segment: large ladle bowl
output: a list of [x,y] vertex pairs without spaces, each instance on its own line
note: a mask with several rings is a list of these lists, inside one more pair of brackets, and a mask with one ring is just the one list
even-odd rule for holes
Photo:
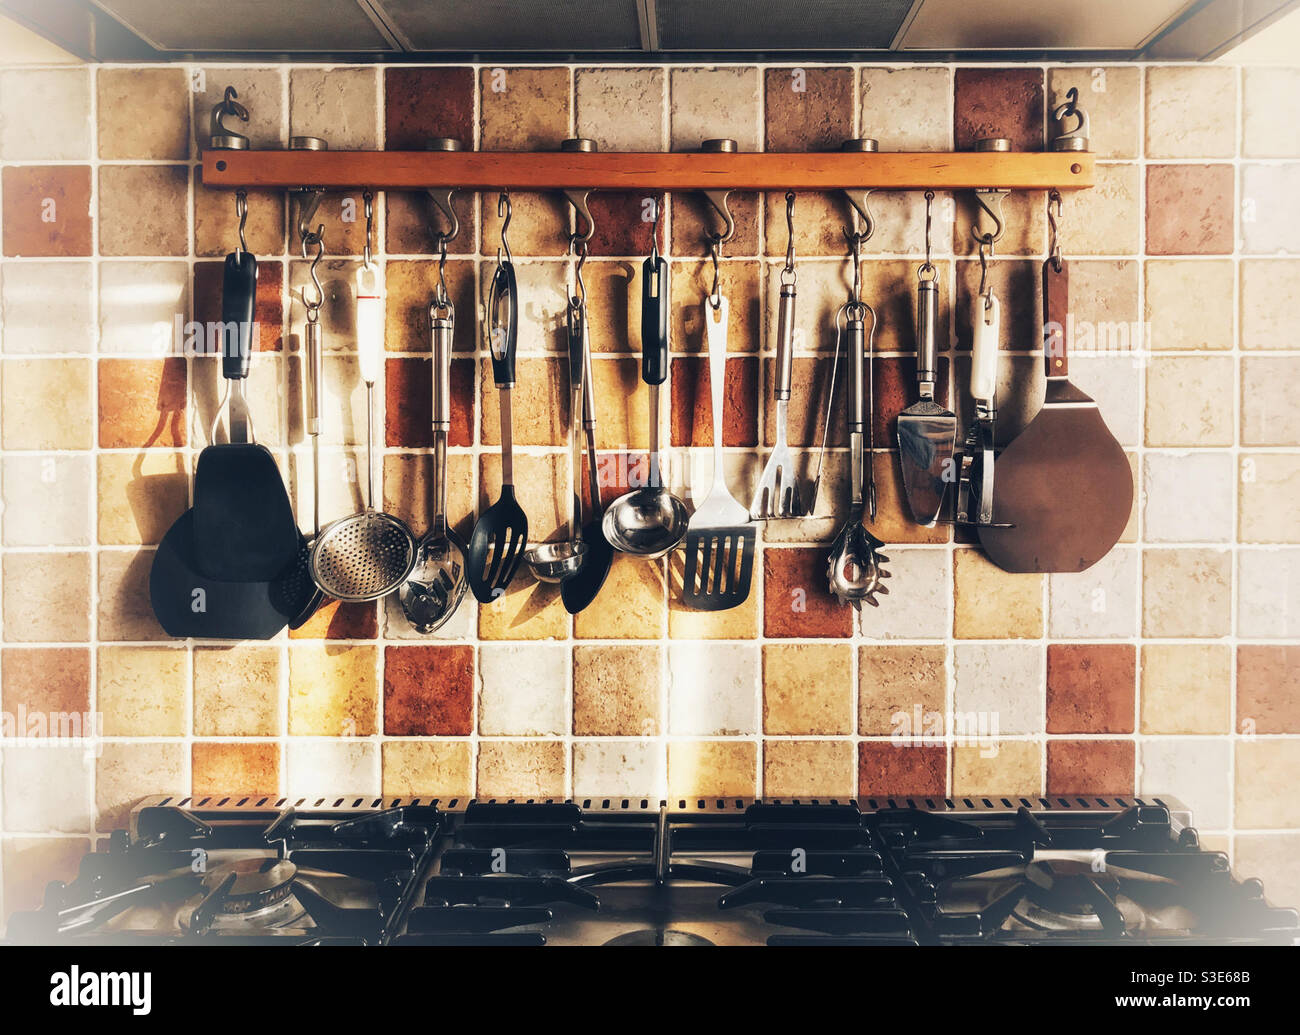
[[606,538],[614,548],[624,553],[649,558],[662,557],[675,548],[683,539],[687,530],[688,516],[685,504],[665,488],[647,486],[622,495],[610,505],[603,516],[602,530]]

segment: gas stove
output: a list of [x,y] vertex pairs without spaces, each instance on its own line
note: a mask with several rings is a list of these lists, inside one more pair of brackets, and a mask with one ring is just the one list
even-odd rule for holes
[[1224,855],[1202,849],[1186,808],[1166,795],[1116,798],[910,798],[779,801],[701,799],[666,802],[627,798],[533,801],[254,797],[152,798],[134,808],[128,830],[115,831],[106,851],[86,856],[74,882],[50,884],[43,908],[10,918],[10,941],[53,944],[708,945],[1207,944],[1295,943],[1300,936],[1296,910],[1269,906],[1258,881],[1234,879]]

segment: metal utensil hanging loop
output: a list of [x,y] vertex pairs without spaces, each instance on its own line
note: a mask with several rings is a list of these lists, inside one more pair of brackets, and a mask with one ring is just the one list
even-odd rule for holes
[[927,189],[924,193],[925,205],[925,260],[918,269],[918,279],[923,281],[930,280],[938,280],[938,270],[932,261],[933,203],[935,199],[935,192]]
[[1062,251],[1059,238],[1059,227],[1062,211],[1062,196],[1058,190],[1049,190],[1048,199],[1047,214],[1049,225],[1049,246],[1048,257],[1055,272],[1060,273],[1062,269]]

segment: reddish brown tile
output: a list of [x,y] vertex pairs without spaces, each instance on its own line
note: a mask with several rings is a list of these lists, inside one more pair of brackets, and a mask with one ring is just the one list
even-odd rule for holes
[[4,168],[3,173],[3,251],[6,256],[87,256],[92,255],[92,222],[90,214],[91,180],[88,166],[27,166]]
[[[386,363],[385,387],[386,407],[386,445],[413,448],[427,448],[433,445],[431,388],[432,360],[417,358],[389,358]],[[450,418],[449,444],[453,446],[469,446],[473,444],[474,360],[460,359],[452,362],[450,384],[452,404]]]
[[829,593],[826,582],[826,548],[812,548],[770,548],[764,551],[764,635],[771,637],[847,637],[853,635],[852,609],[842,605]]
[[1260,734],[1300,733],[1300,645],[1242,645],[1237,648],[1237,732],[1250,732]]
[[1146,251],[1150,254],[1231,254],[1234,246],[1234,169],[1228,164],[1198,165],[1151,165],[1147,167],[1146,194]]
[[835,151],[845,139],[853,136],[854,95],[854,71],[846,67],[826,68],[769,68],[765,73],[766,151]]
[[[595,192],[590,196],[589,203],[595,233],[589,243],[589,254],[596,256],[642,256],[650,252],[655,223],[646,216],[653,217],[654,207],[646,203],[656,195],[643,192]],[[659,246],[664,249],[663,220],[659,224]],[[659,194],[659,204],[664,202]]]
[[1050,644],[1047,656],[1047,733],[1132,733],[1135,727],[1134,700],[1136,653],[1132,644]]
[[[672,360],[671,389],[672,404],[671,421],[671,440],[673,445],[708,446],[713,445],[712,408],[708,363],[704,357],[679,357]],[[759,383],[759,365],[756,357],[733,357],[728,360],[724,402],[723,445],[731,448],[757,445],[757,428]]]
[[374,639],[378,634],[377,606],[373,603],[326,600],[313,616],[296,630],[290,630],[290,639],[318,639],[341,640]]
[[279,744],[273,743],[195,742],[192,747],[191,793],[196,795],[211,794],[276,794],[279,790],[280,755]]
[[474,73],[470,67],[436,67],[432,68],[387,68],[384,75],[385,113],[385,148],[391,150],[421,150],[429,138],[442,136],[460,139],[468,150],[474,146]]
[[[254,317],[256,325],[255,351],[277,351],[283,349],[283,287],[284,265],[277,261],[259,261],[257,268],[257,284]],[[195,263],[193,283],[194,319],[204,326],[222,321],[222,285],[224,274],[224,261],[200,261]]]
[[1134,793],[1135,746],[1132,740],[1102,740],[1058,741],[1054,740],[1047,743],[1047,794],[1052,795],[1117,795]]
[[883,797],[901,795],[922,795],[943,796],[946,790],[947,750],[944,744],[905,744],[888,741],[870,741],[859,744],[858,775],[858,797]]
[[4,674],[0,693],[0,709],[18,724],[13,734],[23,736],[22,724],[18,718],[20,708],[28,714],[40,713],[46,716],[57,714],[84,714],[89,708],[90,654],[85,648],[7,648],[0,652],[0,670]]
[[472,733],[474,689],[474,653],[470,646],[401,646],[385,648],[384,671],[384,733],[396,736],[464,736]]
[[1016,151],[1039,151],[1043,149],[1044,100],[1043,72],[1036,68],[960,68],[955,73],[954,138],[956,150],[970,150],[977,140],[990,137],[1008,137]]
[[182,357],[173,357],[162,360],[100,360],[98,374],[99,443],[101,448],[123,448],[181,446],[186,443],[185,415],[187,388],[186,362]]

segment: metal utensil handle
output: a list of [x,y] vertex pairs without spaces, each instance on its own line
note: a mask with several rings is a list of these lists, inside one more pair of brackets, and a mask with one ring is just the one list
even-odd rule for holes
[[447,432],[450,428],[450,380],[452,345],[454,334],[454,310],[448,307],[445,316],[440,314],[443,310],[431,309],[432,392],[432,426],[435,431]]
[[791,388],[796,290],[794,283],[784,283],[780,285],[777,334],[775,400],[788,401],[791,395]]
[[868,387],[866,381],[864,312],[859,308],[856,312],[851,309],[848,315],[846,359],[847,365],[847,409],[850,432],[860,432],[865,431]]
[[318,320],[308,320],[305,329],[305,368],[306,430],[312,441],[314,529],[318,536],[320,531],[320,455],[322,367],[323,357],[322,329]]
[[641,324],[642,346],[642,378],[648,385],[660,385],[666,380],[668,365],[669,307],[670,286],[667,261],[661,257],[657,258],[646,258],[642,268],[642,307]]
[[225,257],[222,293],[222,377],[231,380],[246,379],[250,370],[257,280],[257,261],[250,252],[232,252]]
[[568,305],[567,340],[571,402],[569,428],[570,468],[572,483],[572,525],[569,539],[576,539],[582,524],[582,469],[581,440],[578,432],[579,422],[585,418],[587,407],[591,405],[590,393],[590,360],[586,346],[587,342],[585,304],[575,296]]
[[921,388],[921,398],[933,399],[934,385],[937,379],[937,354],[938,284],[937,275],[932,278],[923,278],[918,281],[916,343],[917,357],[916,379]]
[[719,295],[715,303],[706,298],[702,306],[706,331],[710,376],[712,412],[714,465],[714,484],[724,483],[723,468],[723,411],[727,355],[727,336],[729,304],[725,296]]

